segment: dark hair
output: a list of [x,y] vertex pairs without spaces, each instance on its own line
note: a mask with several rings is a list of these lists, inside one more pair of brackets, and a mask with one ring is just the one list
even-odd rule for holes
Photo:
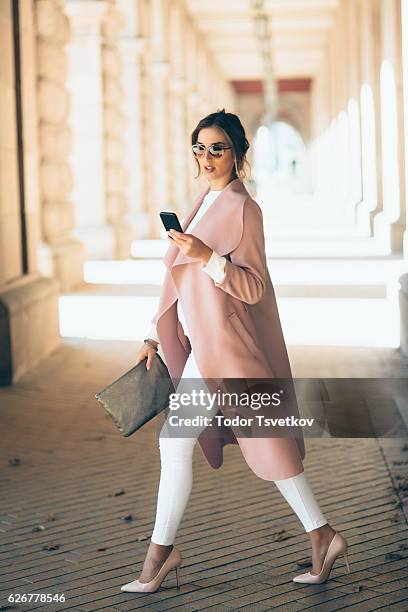
[[[220,128],[225,134],[230,142],[235,160],[233,174],[233,178],[246,178],[245,165],[249,167],[249,164],[246,158],[247,151],[250,145],[246,137],[244,129],[239,118],[236,114],[225,112],[224,108],[208,115],[202,119],[200,121],[194,130],[191,135],[191,145],[196,144],[200,130],[205,128],[214,127]],[[201,171],[200,166],[196,158],[194,158],[198,168],[198,174],[195,178],[199,176]]]

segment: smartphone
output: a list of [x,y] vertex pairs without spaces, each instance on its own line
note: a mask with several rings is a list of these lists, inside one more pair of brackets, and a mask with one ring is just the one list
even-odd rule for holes
[[162,211],[164,212],[160,212],[160,217],[167,232],[171,229],[175,229],[176,231],[183,232],[183,230],[177,216],[174,212],[166,212]]

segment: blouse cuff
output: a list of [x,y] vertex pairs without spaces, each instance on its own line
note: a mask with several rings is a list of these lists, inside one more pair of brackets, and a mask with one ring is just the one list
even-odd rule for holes
[[159,341],[156,330],[156,326],[153,322],[151,325],[151,327],[148,335],[148,339],[149,338],[158,342],[160,342]]
[[224,280],[225,276],[225,270],[226,258],[213,251],[211,256],[207,263],[208,264],[201,264],[201,269],[207,273],[215,282],[220,283]]

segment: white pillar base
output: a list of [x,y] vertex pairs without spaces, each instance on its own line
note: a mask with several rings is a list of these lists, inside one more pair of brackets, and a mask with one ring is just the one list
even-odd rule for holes
[[371,225],[371,212],[368,207],[367,202],[362,201],[357,204],[355,209],[356,221],[357,228],[362,232],[362,234],[368,237],[372,236]]
[[374,237],[377,242],[382,245],[385,246],[389,253],[402,253],[403,249],[404,231],[404,227],[397,223],[393,223],[388,220],[384,211],[383,211],[375,215],[373,222],[374,228]]

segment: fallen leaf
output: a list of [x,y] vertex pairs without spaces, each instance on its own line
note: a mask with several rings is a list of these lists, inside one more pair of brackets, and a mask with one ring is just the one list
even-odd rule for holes
[[120,489],[113,493],[109,493],[108,496],[110,497],[114,497],[120,496],[125,494],[125,490],[121,489]]
[[282,535],[278,535],[274,540],[275,541],[281,542],[286,540],[290,538],[291,536],[287,534],[280,534]]
[[42,550],[50,551],[57,550],[60,548],[60,545],[56,544],[49,544],[42,546]]
[[16,458],[12,458],[8,460],[9,465],[13,466],[17,466],[21,465],[22,462],[20,458],[14,457]]

